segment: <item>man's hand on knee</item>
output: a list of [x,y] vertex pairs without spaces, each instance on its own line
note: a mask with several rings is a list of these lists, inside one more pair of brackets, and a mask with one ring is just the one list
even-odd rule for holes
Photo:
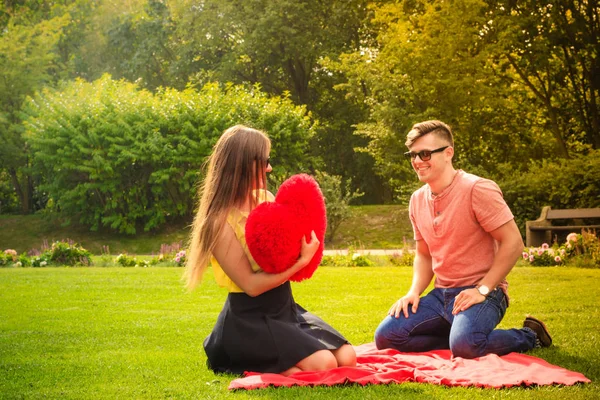
[[400,313],[403,313],[405,318],[408,318],[408,309],[412,303],[412,308],[411,310],[413,314],[417,312],[418,307],[420,299],[420,295],[409,293],[398,300],[390,309],[388,313],[391,316],[398,318],[400,315]]
[[452,314],[456,316],[459,312],[464,311],[476,304],[484,302],[487,297],[483,295],[475,288],[469,288],[471,289],[466,289],[460,292],[455,298]]

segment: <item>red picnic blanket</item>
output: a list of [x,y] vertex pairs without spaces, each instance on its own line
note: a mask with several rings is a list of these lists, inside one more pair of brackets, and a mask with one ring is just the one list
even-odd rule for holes
[[421,382],[451,386],[469,386],[497,388],[525,385],[550,385],[554,384],[571,385],[591,382],[583,374],[575,372],[550,364],[539,358],[518,353],[511,353],[502,357],[492,354],[475,359],[465,359],[458,357],[452,357],[450,350],[442,350],[419,353],[402,353],[392,349],[378,350],[373,342],[355,347],[357,355],[357,367],[340,367],[324,371],[298,372],[286,377],[279,374],[247,372],[244,377],[233,380],[228,389],[256,389],[271,386],[307,386],[324,385],[329,386],[349,383],[368,384],[384,384],[408,382]]

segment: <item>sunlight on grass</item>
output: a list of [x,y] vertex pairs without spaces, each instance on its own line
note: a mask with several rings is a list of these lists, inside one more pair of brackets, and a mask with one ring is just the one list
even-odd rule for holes
[[[183,288],[180,268],[115,268],[0,268],[0,398],[177,398],[214,399],[229,398],[376,399],[383,398],[406,399],[454,398],[463,399],[513,398],[586,399],[597,398],[600,388],[600,306],[600,270],[587,269],[518,267],[510,275],[511,305],[501,326],[507,328],[520,326],[525,315],[530,313],[546,321],[554,338],[555,346],[530,353],[554,364],[584,373],[593,384],[565,387],[518,388],[499,390],[452,388],[416,383],[397,385],[270,389],[248,392],[229,392],[226,387],[234,377],[229,375],[215,375],[206,368],[202,341],[211,330],[226,295],[215,283],[210,272],[198,290],[188,294]],[[321,267],[310,281],[293,284],[295,297],[298,302],[336,327],[354,344],[371,343],[374,330],[393,301],[407,290],[410,284],[411,268],[400,267],[329,268]]]

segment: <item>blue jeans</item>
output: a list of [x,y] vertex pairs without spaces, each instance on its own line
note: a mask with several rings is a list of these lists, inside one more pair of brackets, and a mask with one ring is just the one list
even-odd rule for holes
[[420,352],[443,349],[450,349],[455,357],[474,358],[491,353],[503,355],[513,352],[525,352],[535,347],[536,335],[528,329],[493,330],[503,318],[508,306],[506,296],[502,290],[496,289],[489,293],[485,301],[472,306],[456,315],[451,314],[455,298],[461,291],[474,286],[463,287],[442,289],[437,287],[420,299],[417,312],[413,314],[409,306],[409,317],[405,318],[402,312],[398,318],[388,315],[381,323],[375,333],[375,342],[378,349],[391,348],[404,352]]

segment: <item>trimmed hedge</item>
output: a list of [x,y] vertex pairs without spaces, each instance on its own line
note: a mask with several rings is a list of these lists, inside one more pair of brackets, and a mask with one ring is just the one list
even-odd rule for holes
[[265,131],[272,139],[275,174],[286,175],[307,170],[310,166],[306,153],[313,129],[305,108],[296,106],[286,97],[269,98],[256,87],[250,89],[239,86],[210,84],[199,90],[191,88],[181,91],[165,89],[153,94],[125,81],[114,81],[107,75],[92,83],[79,80],[66,84],[60,91],[44,90],[27,103],[26,137],[33,153],[33,171],[43,179],[40,189],[48,195],[47,210],[61,212],[69,216],[75,216],[92,230],[105,226],[122,233],[135,234],[140,227],[146,232],[163,225],[167,220],[192,214],[201,167],[221,133],[232,125],[245,124]]

